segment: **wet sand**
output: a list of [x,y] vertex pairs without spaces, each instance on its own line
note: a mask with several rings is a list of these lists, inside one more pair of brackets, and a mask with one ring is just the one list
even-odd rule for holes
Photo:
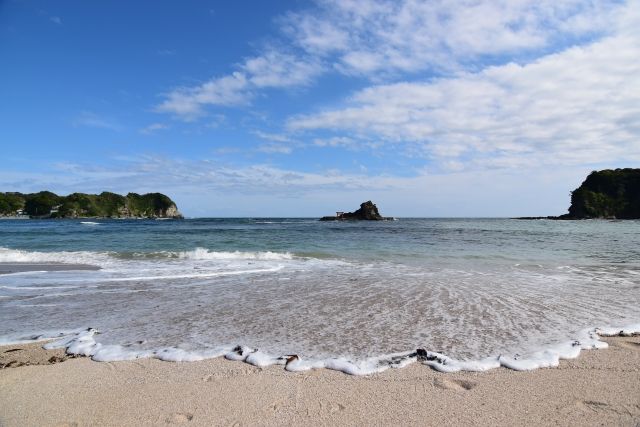
[[0,370],[0,426],[44,425],[164,425],[168,424],[203,425],[479,425],[505,426],[534,425],[618,425],[635,427],[640,425],[640,337],[604,338],[610,345],[610,349],[583,351],[578,359],[562,361],[559,367],[528,372],[518,372],[502,368],[482,373],[443,374],[419,364],[366,377],[356,377],[329,370],[291,373],[276,365],[262,369],[244,363],[215,359],[198,362],[174,363],[150,359],[109,363],[94,362],[86,358],[67,358],[62,351],[44,351],[41,343],[0,347],[0,365],[9,367]]
[[8,263],[0,262],[0,274],[11,274],[24,272],[41,271],[66,271],[89,270],[100,270],[100,267],[86,264],[74,264],[52,263]]

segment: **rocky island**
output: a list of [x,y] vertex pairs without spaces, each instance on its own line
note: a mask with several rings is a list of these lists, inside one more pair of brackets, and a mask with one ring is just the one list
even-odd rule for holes
[[336,212],[336,216],[325,216],[320,219],[320,221],[333,221],[356,220],[366,220],[370,221],[389,220],[393,220],[393,217],[384,217],[380,215],[377,206],[370,201],[368,201],[361,204],[359,209],[353,212]]
[[542,219],[565,220],[596,219],[640,219],[640,169],[636,168],[610,169],[591,172],[580,186],[571,193],[571,203],[567,214],[558,216],[538,217],[522,217],[516,219]]
[[567,214],[560,216],[559,219],[589,219],[593,218],[610,219],[640,219],[640,168],[625,168],[623,169],[593,171],[578,188],[571,193],[571,204]]
[[183,218],[174,202],[166,195],[159,193],[150,193],[141,195],[136,193],[129,193],[125,196],[109,192],[104,192],[97,194],[74,193],[67,196],[60,196],[48,191],[43,191],[36,193],[25,194],[16,192],[0,193],[0,217],[58,218],[171,218],[178,219]]

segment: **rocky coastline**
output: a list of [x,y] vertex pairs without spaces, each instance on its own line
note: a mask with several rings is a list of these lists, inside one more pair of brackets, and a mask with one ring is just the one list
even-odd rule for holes
[[99,194],[73,193],[67,196],[60,196],[47,190],[36,193],[0,192],[0,218],[15,219],[29,218],[34,219],[94,218],[113,218],[182,219],[183,217],[176,205],[168,196],[160,193],[149,193],[145,194],[129,193],[125,196],[109,192],[103,192]]
[[612,220],[640,219],[640,168],[626,168],[622,169],[609,169],[591,172],[580,186],[571,193],[571,204],[567,213],[559,216],[525,217],[519,217],[514,219],[531,220],[544,219],[559,220],[607,219]]

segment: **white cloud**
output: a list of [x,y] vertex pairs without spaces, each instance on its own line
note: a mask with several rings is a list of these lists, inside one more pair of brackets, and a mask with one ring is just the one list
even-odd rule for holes
[[354,147],[360,145],[359,143],[352,138],[341,136],[336,136],[328,138],[316,138],[313,140],[313,144],[320,147],[344,147],[349,148]]
[[274,154],[292,154],[293,148],[289,145],[282,144],[278,143],[269,143],[267,144],[262,144],[258,146],[258,151],[265,153]]
[[607,32],[626,9],[616,0],[585,1],[579,0],[461,0],[457,1],[381,0],[318,0],[315,7],[285,14],[277,20],[282,36],[278,44],[266,48],[261,54],[245,59],[230,75],[213,78],[201,85],[177,89],[167,94],[164,101],[155,109],[192,121],[203,115],[207,106],[235,106],[247,104],[259,90],[267,88],[283,88],[308,85],[320,75],[329,71],[362,76],[376,81],[390,76],[429,71],[446,75],[473,67],[484,58],[505,62],[507,57],[516,58],[554,48],[555,43],[578,43],[589,37]]
[[300,146],[300,144],[289,136],[285,134],[275,133],[269,133],[257,130],[252,132],[255,135],[262,139],[271,142],[259,145],[256,151],[272,154],[291,154],[294,148]]
[[369,87],[354,94],[344,107],[291,118],[287,124],[290,131],[330,130],[360,138],[374,136],[390,143],[416,143],[428,158],[443,162],[464,162],[467,166],[518,167],[528,164],[560,163],[583,164],[603,161],[640,160],[640,143],[638,139],[640,116],[640,40],[635,32],[625,32],[585,46],[570,48],[563,52],[546,56],[526,65],[510,64],[488,68],[478,73],[462,73],[454,77],[425,82],[407,82]]
[[270,141],[283,143],[288,142],[293,142],[293,141],[289,136],[285,134],[273,133],[269,133],[261,131],[257,130],[259,131],[255,131],[252,133],[262,139]]
[[166,100],[156,107],[156,111],[170,113],[187,121],[195,120],[205,114],[205,107],[210,105],[223,106],[236,106],[248,104],[254,95],[254,90],[268,88],[281,88],[308,84],[320,71],[318,63],[273,50],[271,50],[262,55],[249,58],[240,66],[238,70],[227,76],[212,79],[201,85],[188,88],[179,88],[166,95]]
[[311,54],[325,55],[335,51],[345,50],[348,46],[349,38],[349,31],[338,27],[328,20],[318,17],[313,14],[307,12],[298,14],[290,13],[284,16],[280,21],[283,32],[298,45]]
[[139,130],[140,134],[150,135],[159,131],[168,129],[169,127],[168,125],[161,123],[153,123]]
[[62,21],[60,17],[56,16],[51,16],[50,19],[53,22],[58,25],[62,25]]
[[72,125],[75,127],[88,127],[118,131],[122,130],[121,124],[116,120],[112,118],[99,115],[95,113],[88,111],[83,111],[76,117],[72,121]]
[[587,36],[607,31],[620,7],[616,1],[542,0],[463,0],[459,1],[375,0],[326,0],[318,2],[317,9],[288,14],[282,21],[282,30],[295,44],[307,51],[321,56],[334,55],[335,69],[347,74],[358,74],[370,77],[397,72],[415,72],[425,70],[449,71],[459,69],[462,64],[481,57],[528,52],[546,48],[559,41],[568,42]]
[[194,120],[204,114],[203,106],[208,105],[242,105],[248,102],[250,97],[249,84],[245,75],[239,72],[236,72],[231,75],[214,79],[195,87],[187,88],[180,88],[173,91],[166,95],[166,100],[156,107],[156,111],[171,113],[188,121]]
[[318,64],[312,61],[274,50],[270,50],[262,55],[247,59],[241,68],[248,77],[251,84],[257,88],[276,88],[306,85],[320,72]]

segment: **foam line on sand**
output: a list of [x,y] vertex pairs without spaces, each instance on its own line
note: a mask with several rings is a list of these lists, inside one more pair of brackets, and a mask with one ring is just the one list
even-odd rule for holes
[[520,372],[508,369],[495,369],[484,372],[460,372],[445,374],[416,364],[364,377],[350,376],[326,369],[291,373],[278,366],[259,367],[218,358],[186,363],[169,363],[154,359],[99,363],[83,357],[67,360],[63,349],[43,350],[41,342],[0,347],[0,363],[15,360],[20,367],[0,369],[0,424],[8,426],[27,425],[153,425],[182,423],[189,425],[410,425],[637,425],[640,421],[640,336],[602,338],[609,344],[609,349],[584,352],[578,359],[562,360],[557,368]]

